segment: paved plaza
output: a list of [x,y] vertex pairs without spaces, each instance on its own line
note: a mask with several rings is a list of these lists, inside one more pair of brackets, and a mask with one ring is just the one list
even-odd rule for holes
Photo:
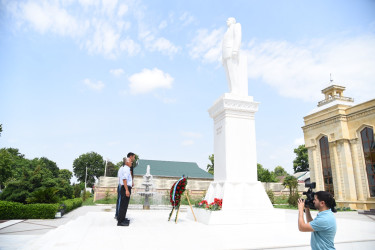
[[[110,205],[105,206],[87,206],[81,207],[65,215],[61,219],[47,220],[28,220],[10,221],[0,224],[0,250],[23,249],[133,249],[279,249],[309,249],[310,233],[299,232],[297,228],[297,210],[285,210],[286,218],[285,223],[234,225],[206,225],[186,218],[188,207],[184,207],[180,213],[177,224],[167,221],[170,210],[165,207],[156,207],[151,210],[141,210],[139,206],[132,206],[128,213],[131,223],[129,227],[117,227],[114,218],[114,208]],[[336,214],[338,231],[335,240],[336,249],[375,249],[375,216],[360,215],[356,212],[342,212]]]

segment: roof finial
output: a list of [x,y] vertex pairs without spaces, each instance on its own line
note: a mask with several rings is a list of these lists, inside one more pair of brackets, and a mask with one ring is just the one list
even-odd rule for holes
[[332,75],[330,72],[330,82],[333,82]]

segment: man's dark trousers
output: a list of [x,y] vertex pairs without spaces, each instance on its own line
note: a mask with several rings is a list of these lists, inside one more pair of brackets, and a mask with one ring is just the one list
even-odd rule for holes
[[[120,204],[119,213],[117,218],[119,223],[123,222],[125,219],[126,214],[127,212],[128,206],[130,199],[130,194],[128,198],[126,195],[125,188],[122,184],[120,192],[121,199],[120,197]],[[128,186],[129,193],[131,194],[131,188],[132,187]]]
[[121,185],[119,185],[118,184],[117,191],[118,197],[117,195],[116,210],[115,217],[117,218],[119,213],[120,201],[121,193],[120,195],[121,189]]

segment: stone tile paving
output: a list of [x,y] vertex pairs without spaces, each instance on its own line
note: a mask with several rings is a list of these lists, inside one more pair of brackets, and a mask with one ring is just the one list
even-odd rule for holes
[[[258,225],[257,228],[242,226],[209,226],[187,220],[184,217],[187,205],[181,211],[181,224],[174,226],[172,222],[166,224],[166,220],[170,210],[168,206],[151,207],[156,210],[142,211],[141,205],[131,205],[129,216],[133,223],[128,229],[117,227],[116,222],[113,218],[115,210],[115,205],[98,205],[81,207],[58,219],[46,220],[26,220],[0,229],[0,250],[25,249],[39,249],[37,243],[51,238],[50,245],[53,249],[69,249],[74,245],[68,242],[74,239],[82,246],[90,246],[92,250],[103,243],[100,239],[100,234],[104,234],[116,241],[115,235],[119,235],[123,231],[128,231],[132,237],[141,241],[144,234],[148,234],[150,239],[157,242],[159,235],[163,241],[168,239],[165,235],[176,235],[176,229],[181,230],[185,236],[192,244],[202,242],[201,246],[190,247],[184,246],[188,249],[204,249],[211,249],[215,246],[219,249],[233,249],[237,248],[256,249],[262,245],[265,250],[263,241],[273,241],[274,245],[268,243],[268,248],[279,249],[308,249],[310,234],[297,232],[297,211],[291,210],[287,211],[289,221],[283,227],[267,228],[267,225]],[[340,212],[336,214],[339,230],[337,236],[336,249],[375,249],[375,216],[360,215],[356,212]],[[299,238],[288,243],[285,238],[285,230]],[[209,237],[213,240],[223,241],[223,245],[215,243],[211,246],[208,241],[203,241],[201,237]],[[151,249],[155,249],[152,246],[158,246],[156,249],[162,249],[160,243],[153,242],[145,244]],[[84,236],[75,235],[76,228],[80,228],[85,232]],[[124,245],[111,242],[110,245],[120,248]],[[237,240],[234,242],[224,240],[227,236]],[[137,249],[137,245],[132,244],[132,249]],[[255,239],[251,234],[259,234]],[[253,239],[250,245],[249,239]],[[70,235],[70,238],[63,237]],[[252,244],[255,248],[250,248]],[[267,232],[263,235],[262,231]],[[52,241],[53,234],[55,238]]]

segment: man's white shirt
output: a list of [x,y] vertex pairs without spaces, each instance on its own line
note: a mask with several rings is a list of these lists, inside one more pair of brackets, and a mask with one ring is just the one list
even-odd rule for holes
[[123,186],[123,183],[121,179],[119,178],[122,176],[122,172],[124,168],[124,166],[121,166],[118,171],[118,184],[121,185],[122,184]]
[[123,185],[123,180],[127,179],[127,186],[132,186],[132,178],[130,170],[130,167],[126,166],[121,167],[118,172],[119,180],[119,185]]

